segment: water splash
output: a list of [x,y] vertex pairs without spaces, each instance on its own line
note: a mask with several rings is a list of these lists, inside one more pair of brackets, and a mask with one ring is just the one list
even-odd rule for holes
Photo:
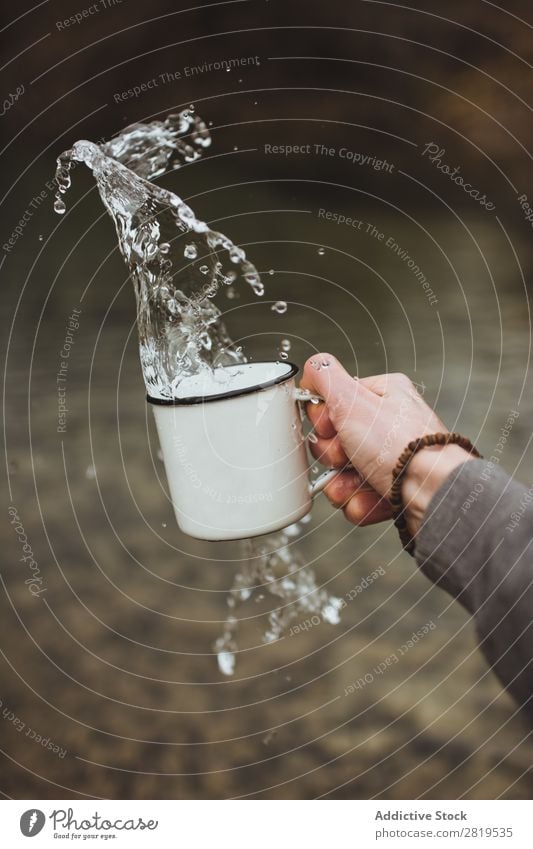
[[331,624],[337,624],[340,620],[339,612],[342,602],[317,585],[313,571],[305,566],[302,555],[291,542],[291,538],[297,538],[302,531],[301,522],[292,525],[280,532],[266,537],[246,540],[243,544],[244,561],[235,577],[227,599],[229,611],[222,634],[214,645],[220,670],[223,674],[232,675],[235,664],[235,655],[238,651],[237,636],[239,621],[236,615],[237,609],[254,597],[262,598],[263,590],[282,600],[282,604],[271,610],[268,616],[268,626],[262,637],[263,643],[271,643],[281,638],[293,623],[314,615]]
[[205,149],[211,145],[211,136],[206,124],[194,111],[192,104],[188,109],[170,115],[164,120],[130,125],[102,146],[104,153],[111,158],[120,162],[139,176],[149,180],[159,177],[171,168],[175,169],[199,159]]
[[[82,162],[92,171],[102,200],[115,225],[120,251],[130,272],[135,290],[141,366],[147,391],[152,398],[173,398],[182,379],[214,366],[246,362],[242,348],[234,346],[221,319],[221,313],[213,300],[222,287],[229,298],[239,297],[234,284],[241,277],[260,298],[265,290],[255,266],[248,261],[244,251],[223,234],[210,229],[179,196],[150,182],[168,171],[196,161],[211,142],[208,127],[191,107],[162,121],[132,124],[106,143],[79,141],[57,158],[57,190],[54,208],[59,215],[66,212],[64,197],[70,186],[72,164]],[[302,522],[280,533],[243,542],[243,565],[236,575],[227,600],[229,610],[223,633],[214,646],[222,674],[233,675],[236,660],[238,623],[236,608],[251,598],[259,587],[284,603],[270,612],[268,626],[263,638],[265,644],[279,639],[290,623],[311,612],[330,622],[337,622],[340,602],[318,587],[314,575],[289,540],[299,535]],[[288,305],[280,300],[274,308],[284,314]],[[286,355],[291,345],[285,339],[281,351]]]
[[[212,230],[175,194],[148,181],[163,174],[168,168],[177,168],[198,158],[210,142],[209,130],[199,117],[186,110],[165,120],[131,125],[105,144],[78,141],[58,158],[56,176],[58,187],[54,209],[62,215],[66,208],[63,198],[71,183],[70,172],[73,162],[84,162],[93,172],[103,202],[115,224],[120,250],[129,269],[135,289],[141,365],[148,394],[155,398],[171,398],[183,378],[204,368],[241,362],[244,358],[236,353],[213,299],[221,286],[229,286],[241,275],[259,297],[264,292],[258,271],[247,259],[244,251],[223,234]],[[191,141],[180,138],[186,134]]]

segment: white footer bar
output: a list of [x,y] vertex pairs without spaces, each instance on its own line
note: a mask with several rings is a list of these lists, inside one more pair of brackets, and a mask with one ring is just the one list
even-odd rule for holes
[[420,848],[448,846],[455,849],[491,846],[495,849],[530,849],[533,845],[533,829],[530,823],[531,802],[525,801],[368,801],[362,800],[286,801],[282,800],[214,801],[186,800],[78,800],[11,801],[2,801],[0,809],[2,845],[6,847],[31,846],[37,848],[69,844],[125,847],[213,847],[217,849],[334,849],[366,849],[371,846]]

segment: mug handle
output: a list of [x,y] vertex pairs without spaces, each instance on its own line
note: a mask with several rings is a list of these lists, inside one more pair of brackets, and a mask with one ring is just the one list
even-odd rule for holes
[[296,401],[303,403],[312,402],[317,403],[321,402],[325,402],[325,400],[322,396],[312,393],[308,390],[297,387],[295,387],[294,392],[294,397]]
[[[322,473],[313,481],[309,481],[309,493],[312,498],[321,493],[330,481],[344,469],[337,468],[331,468]],[[324,398],[307,390],[296,387],[294,391],[295,400],[300,403],[314,402],[315,403],[324,402]],[[350,465],[344,468],[351,468]]]
[[332,468],[320,474],[314,481],[309,481],[309,493],[312,498],[321,493],[330,481],[344,469]]

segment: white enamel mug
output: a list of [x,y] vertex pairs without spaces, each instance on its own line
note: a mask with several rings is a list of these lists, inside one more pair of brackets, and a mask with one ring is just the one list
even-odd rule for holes
[[302,518],[311,508],[313,498],[338,471],[334,469],[324,473],[313,484],[309,480],[309,467],[302,428],[300,401],[310,400],[310,394],[296,388],[295,379],[299,367],[287,362],[258,362],[216,368],[214,371],[184,379],[179,386],[179,396],[171,400],[146,398],[152,405],[164,461],[170,494],[178,524],[182,531],[194,537],[209,540],[225,540],[252,537],[281,529]]

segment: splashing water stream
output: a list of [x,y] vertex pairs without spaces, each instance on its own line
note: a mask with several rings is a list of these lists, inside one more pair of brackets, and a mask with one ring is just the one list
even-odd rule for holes
[[[233,295],[235,281],[241,276],[258,297],[265,291],[256,267],[247,260],[245,252],[222,233],[211,230],[178,195],[150,182],[167,171],[197,160],[212,141],[206,125],[191,107],[162,121],[132,124],[106,143],[96,144],[82,139],[58,157],[56,177],[58,187],[54,208],[59,215],[67,211],[63,198],[71,183],[70,171],[74,162],[82,162],[92,171],[102,200],[115,225],[120,250],[130,272],[135,290],[141,366],[147,392],[153,398],[172,399],[182,379],[215,366],[246,362],[242,349],[234,346],[221,319],[221,313],[213,300],[223,286]],[[301,528],[295,524],[282,532],[243,542],[243,560],[227,598],[229,612],[222,634],[214,644],[220,670],[227,675],[234,673],[238,629],[237,608],[263,589],[283,602],[270,612],[263,642],[268,643],[280,638],[291,622],[314,613],[330,623],[338,623],[340,602],[318,587],[313,572],[304,565],[302,557],[293,543]]]

